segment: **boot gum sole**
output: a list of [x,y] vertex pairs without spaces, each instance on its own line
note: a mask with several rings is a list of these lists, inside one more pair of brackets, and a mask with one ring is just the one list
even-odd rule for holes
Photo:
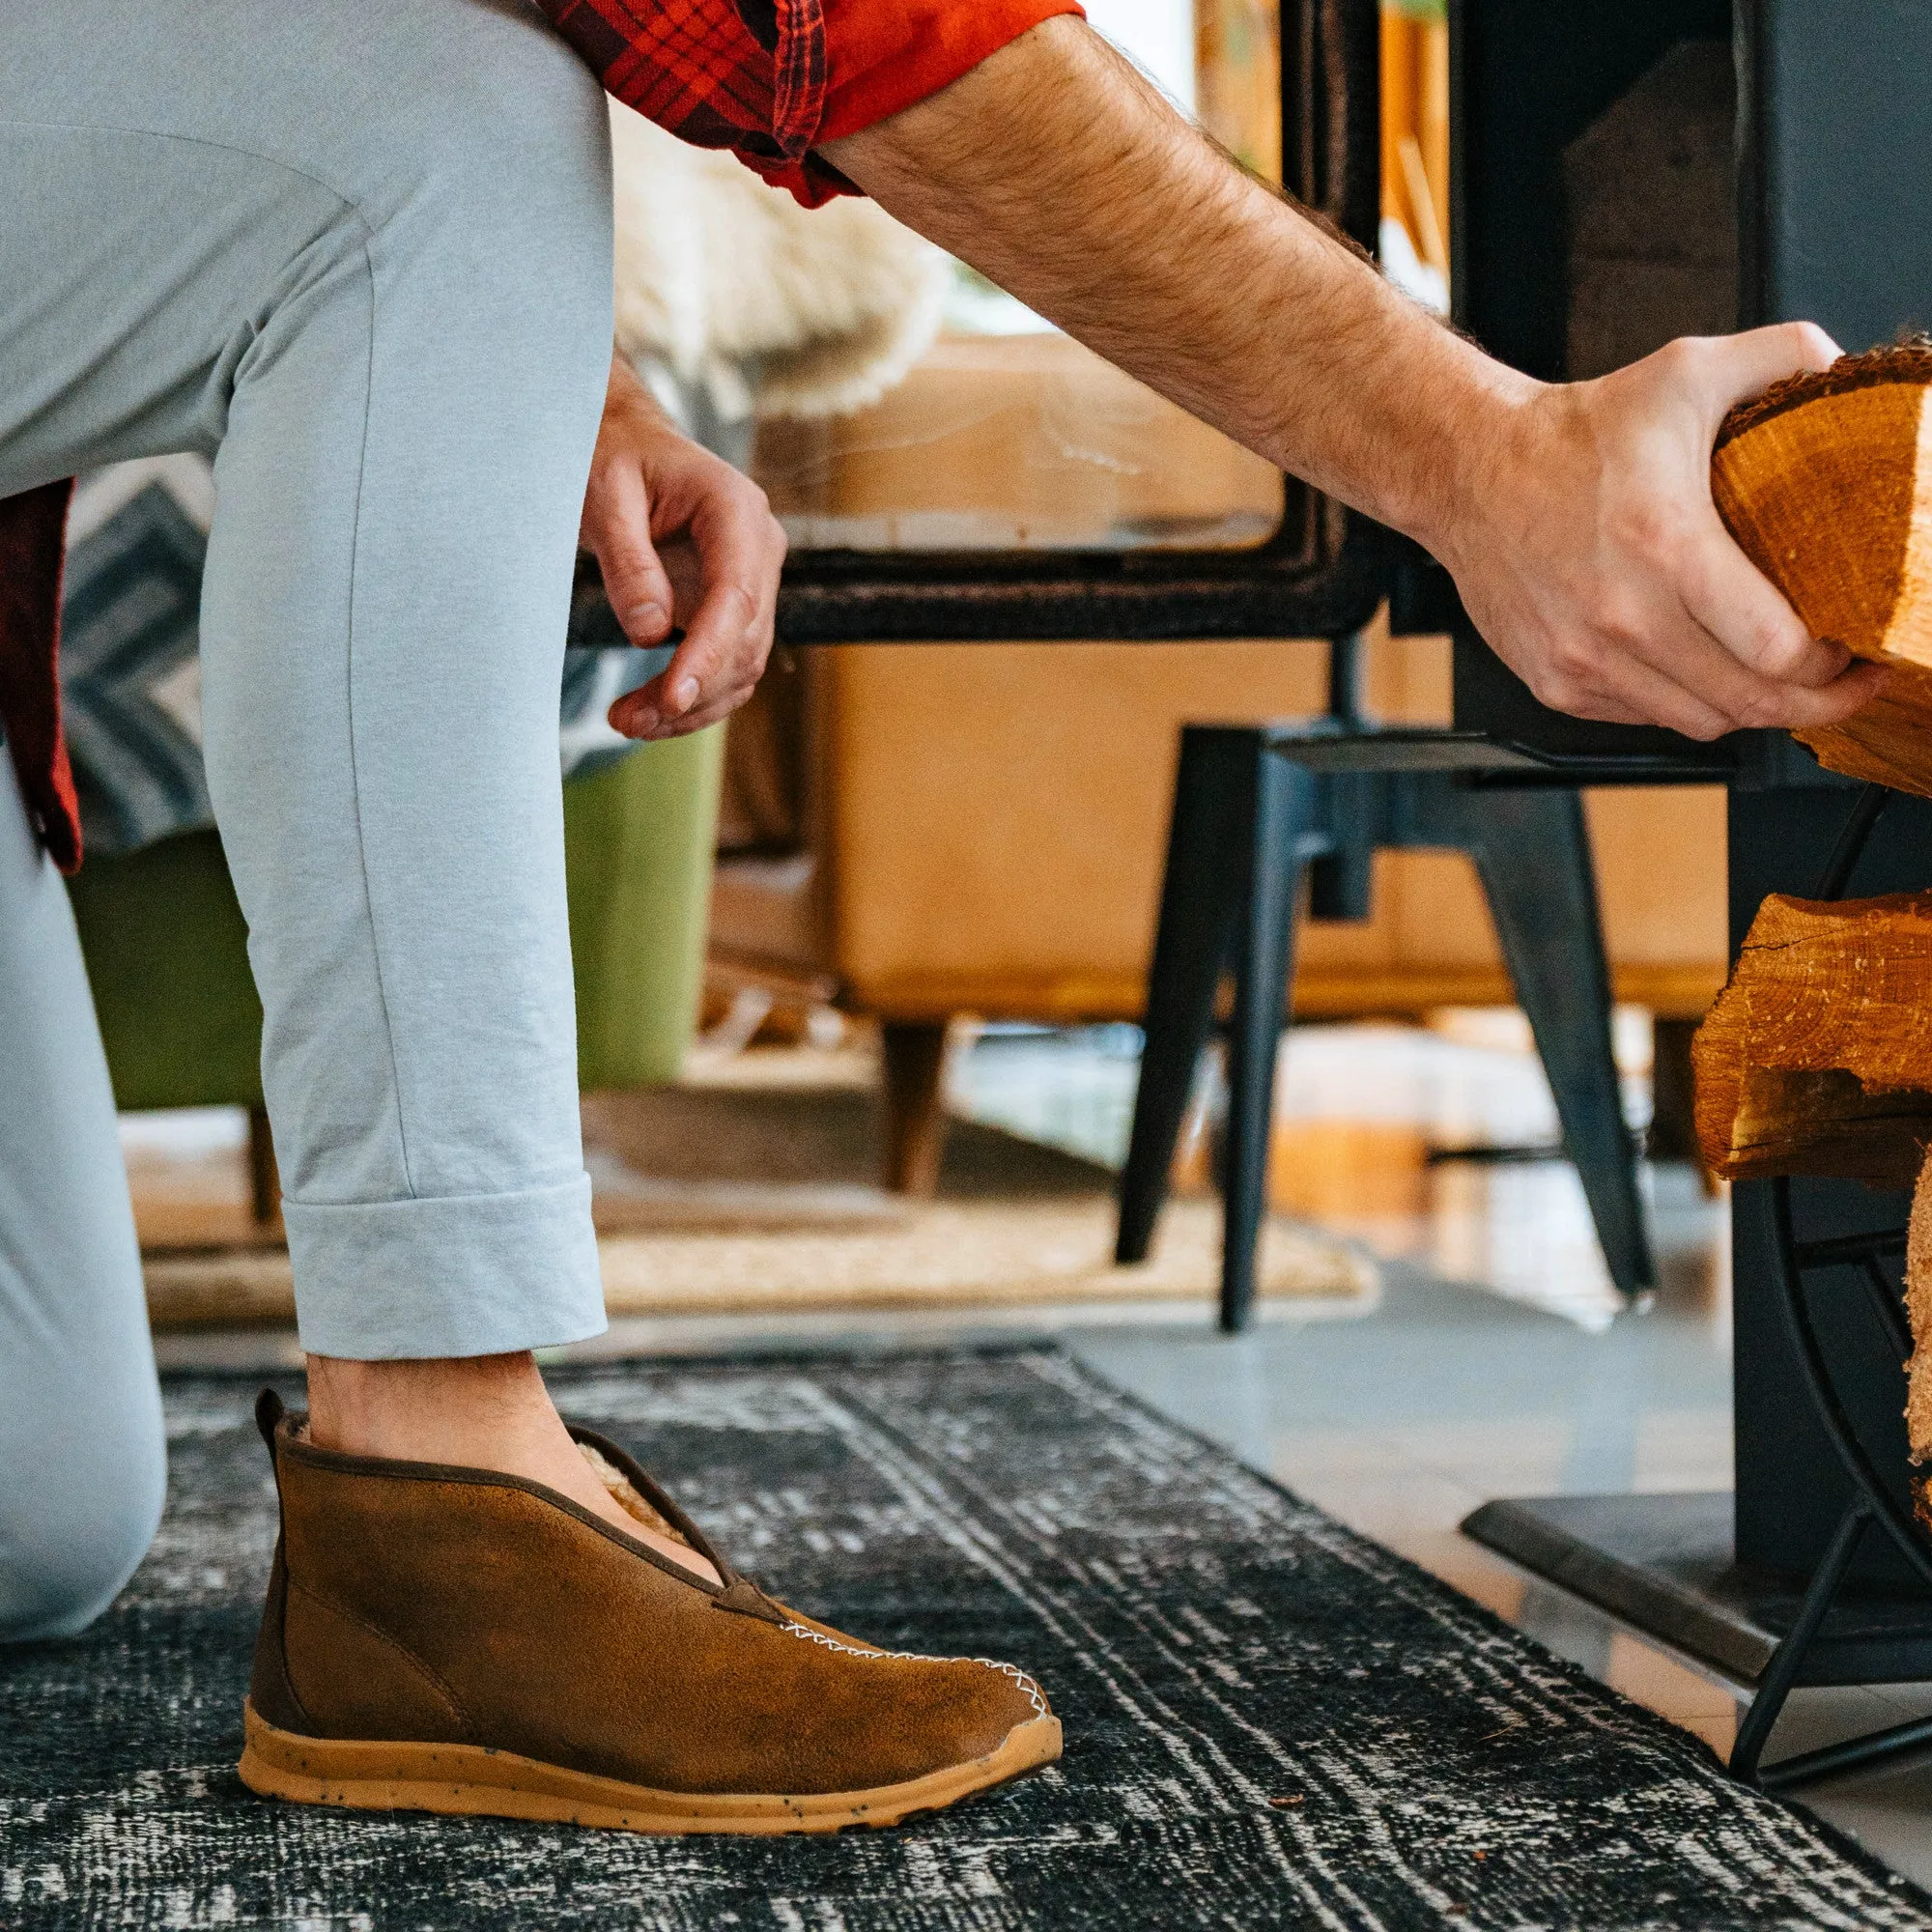
[[570,1770],[488,1747],[314,1739],[277,1729],[260,1718],[250,1702],[243,1707],[247,1741],[238,1769],[243,1784],[258,1794],[296,1802],[350,1807],[496,1816],[665,1833],[774,1833],[822,1832],[894,1825],[914,1812],[937,1810],[1051,1762],[1062,1754],[1060,1719],[1045,1715],[1017,1725],[992,1753],[906,1781],[865,1790],[805,1795],[679,1793]]

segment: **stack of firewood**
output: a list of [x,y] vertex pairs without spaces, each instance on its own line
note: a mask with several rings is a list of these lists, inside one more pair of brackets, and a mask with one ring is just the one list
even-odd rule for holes
[[[1857,1178],[1886,1188],[1915,1187],[1905,1300],[1915,1340],[1907,1412],[1914,1463],[1932,1465],[1932,891],[1860,900],[1813,901],[1774,894],[1756,915],[1731,982],[1713,1009],[1695,1042],[1698,1141],[1712,1172],[1730,1178],[1818,1175]],[[1842,725],[1798,734],[1830,769],[1932,797],[1932,346],[1917,343],[1843,359],[1827,372],[1789,380],[1726,420],[1713,459],[1713,491],[1721,516],[1749,556],[1785,593],[1810,630],[1889,668],[1884,690]],[[1913,1487],[1921,1518],[1932,1528],[1932,1466],[1917,1471]]]

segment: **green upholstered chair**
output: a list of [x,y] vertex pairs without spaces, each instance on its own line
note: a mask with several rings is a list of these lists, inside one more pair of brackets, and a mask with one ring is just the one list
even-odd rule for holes
[[[565,784],[567,867],[580,1039],[580,1079],[585,1089],[646,1087],[674,1079],[695,1027],[702,979],[724,735],[724,726],[652,745]],[[259,1111],[261,1011],[245,956],[245,929],[216,834],[212,829],[163,840],[125,857],[91,858],[71,883],[71,894],[118,1103],[128,1110],[234,1103]]]

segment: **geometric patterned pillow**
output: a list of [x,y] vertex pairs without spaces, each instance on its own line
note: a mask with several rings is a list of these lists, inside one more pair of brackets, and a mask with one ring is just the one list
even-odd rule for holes
[[120,853],[213,821],[202,765],[197,616],[206,535],[167,482],[153,479],[69,547],[60,665],[65,726],[73,764],[86,848]]

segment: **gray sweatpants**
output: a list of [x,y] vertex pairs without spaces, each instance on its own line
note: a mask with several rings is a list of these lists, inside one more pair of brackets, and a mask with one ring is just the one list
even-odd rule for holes
[[[579,1134],[555,718],[574,541],[611,344],[607,125],[596,82],[519,0],[0,0],[0,496],[121,458],[189,449],[213,455],[219,499],[205,572],[201,639],[207,774],[265,1008],[264,1077],[282,1175],[303,1344],[313,1352],[359,1358],[491,1353],[587,1337],[604,1320]],[[29,839],[10,773],[0,787],[0,1635],[73,1630],[104,1604],[141,1555],[158,1509],[163,1453],[134,1245],[101,1051],[61,888]]]

